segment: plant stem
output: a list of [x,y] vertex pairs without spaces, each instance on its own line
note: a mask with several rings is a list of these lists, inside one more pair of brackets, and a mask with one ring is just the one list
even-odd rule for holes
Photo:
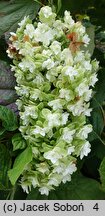
[[14,200],[14,198],[16,190],[16,185],[13,186],[15,187],[13,187],[9,198],[10,200]]

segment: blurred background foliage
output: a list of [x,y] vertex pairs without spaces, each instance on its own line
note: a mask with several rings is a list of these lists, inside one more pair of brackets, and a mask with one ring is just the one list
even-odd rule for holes
[[[0,0],[0,199],[69,199],[67,200],[73,199],[77,200],[86,199],[105,199],[105,23],[104,19],[105,15],[105,0],[58,0]],[[16,135],[18,131],[18,111],[15,103],[17,96],[14,87],[16,84],[15,79],[13,73],[10,68],[11,60],[7,57],[6,50],[8,46],[9,33],[16,30],[18,24],[23,18],[25,16],[29,15],[32,20],[37,15],[38,11],[42,5],[50,5],[58,14],[58,16],[62,16],[65,10],[69,10],[71,14],[76,21],[80,21],[84,24],[91,39],[91,41],[88,48],[92,55],[92,58],[96,58],[100,63],[100,68],[98,74],[98,82],[97,82],[94,90],[95,94],[91,101],[91,106],[93,109],[91,117],[87,120],[93,125],[93,132],[89,135],[89,139],[91,143],[92,150],[88,157],[84,158],[81,162],[78,158],[78,172],[73,175],[71,182],[64,185],[60,185],[55,191],[50,193],[48,197],[40,195],[37,189],[33,189],[28,196],[23,192],[18,183],[13,188],[11,185],[8,178],[8,171],[12,166],[14,161],[20,150],[16,146],[17,150],[13,151],[14,137],[15,135],[15,140],[21,145],[20,141],[16,140]]]

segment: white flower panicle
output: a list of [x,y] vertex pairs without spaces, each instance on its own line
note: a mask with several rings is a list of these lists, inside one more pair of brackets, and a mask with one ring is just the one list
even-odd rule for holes
[[65,183],[71,180],[72,173],[76,171],[76,161],[79,156],[81,160],[85,156],[87,156],[91,149],[90,143],[88,141],[88,135],[92,130],[92,126],[86,123],[87,116],[90,116],[91,110],[89,102],[92,96],[93,88],[97,80],[98,61],[92,60],[88,51],[83,51],[82,48],[88,45],[90,40],[83,25],[79,22],[75,22],[68,11],[65,11],[64,15],[64,19],[57,19],[57,16],[48,5],[40,9],[39,14],[39,20],[33,24],[29,17],[25,17],[19,24],[19,27],[15,33],[11,33],[10,44],[7,52],[9,57],[13,59],[13,64],[12,69],[15,73],[17,84],[16,90],[19,97],[17,103],[20,115],[20,126],[19,130],[29,146],[31,146],[33,155],[33,159],[22,173],[21,185],[24,191],[28,193],[32,187],[38,187],[41,194],[49,195],[49,191],[60,185],[61,182]]

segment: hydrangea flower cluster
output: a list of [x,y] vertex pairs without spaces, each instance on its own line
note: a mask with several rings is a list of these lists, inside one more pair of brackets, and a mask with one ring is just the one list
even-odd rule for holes
[[17,101],[20,117],[20,131],[27,143],[32,148],[33,158],[32,162],[27,165],[22,175],[21,181],[21,185],[24,191],[29,192],[32,186],[35,188],[38,187],[41,194],[45,194],[48,195],[50,190],[52,190],[62,182],[65,183],[71,180],[72,173],[76,171],[76,161],[78,156],[81,159],[89,154],[91,146],[87,139],[89,134],[92,130],[92,125],[86,123],[87,116],[90,116],[91,110],[89,102],[93,93],[92,89],[97,81],[98,62],[96,60],[92,60],[88,51],[83,51],[83,47],[88,45],[90,40],[83,25],[79,22],[75,22],[68,11],[65,11],[64,18],[58,20],[56,15],[48,5],[40,9],[37,22],[33,23],[28,17],[24,17],[15,33],[11,33],[10,41],[11,42],[7,51],[10,58],[13,58],[13,62],[12,69],[15,73],[17,83],[16,90],[19,97]]

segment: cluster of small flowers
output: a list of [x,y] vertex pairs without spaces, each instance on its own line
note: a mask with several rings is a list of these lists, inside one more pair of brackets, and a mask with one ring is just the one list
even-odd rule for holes
[[79,155],[81,160],[84,156],[87,156],[90,151],[90,144],[87,139],[89,134],[92,130],[92,125],[86,123],[86,116],[90,116],[91,108],[89,102],[92,96],[92,89],[97,81],[97,77],[96,73],[98,69],[98,63],[96,60],[92,60],[88,51],[83,51],[83,47],[88,45],[90,40],[83,25],[79,22],[74,22],[69,12],[65,11],[63,19],[57,19],[55,14],[49,6],[45,6],[40,9],[39,14],[39,20],[33,24],[29,17],[25,17],[19,24],[19,27],[15,33],[11,33],[10,41],[11,42],[7,51],[9,57],[14,59],[12,69],[15,73],[17,83],[16,90],[19,97],[17,101],[20,117],[20,130],[23,137],[32,148],[33,156],[32,162],[27,165],[22,175],[21,181],[21,185],[24,191],[28,193],[32,186],[34,187],[38,187],[41,194],[45,194],[48,195],[50,190],[52,190],[62,182],[64,183],[71,180],[72,173],[76,171],[76,160]]

